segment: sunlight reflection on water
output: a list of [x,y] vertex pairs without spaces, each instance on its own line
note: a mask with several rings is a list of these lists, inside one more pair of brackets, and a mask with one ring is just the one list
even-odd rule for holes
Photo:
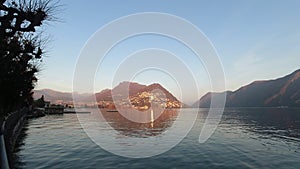
[[[173,168],[240,168],[298,168],[300,165],[300,109],[243,109],[226,109],[221,122],[213,136],[205,144],[199,144],[198,140],[198,136],[206,116],[206,110],[203,109],[199,112],[197,120],[193,128],[186,138],[178,145],[174,148],[163,154],[149,158],[141,159],[136,159],[126,158],[114,155],[102,149],[91,141],[82,129],[75,114],[67,114],[59,116],[47,116],[37,119],[30,120],[25,131],[26,135],[23,140],[24,144],[16,154],[19,158],[18,166],[21,168]],[[119,136],[121,139],[125,136],[138,137],[151,137],[154,135],[159,135],[172,124],[172,120],[173,116],[168,120],[154,128],[145,125],[135,126],[126,121],[125,125],[111,117],[116,116],[109,113],[106,120],[110,121],[110,125],[119,132]],[[81,114],[88,118],[93,114]],[[104,127],[103,130],[111,130]]]

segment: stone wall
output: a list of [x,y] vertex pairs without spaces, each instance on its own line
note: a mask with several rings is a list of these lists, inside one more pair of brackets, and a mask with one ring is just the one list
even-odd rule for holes
[[[9,114],[4,120],[2,123],[1,128],[2,126],[2,133],[1,133],[4,138],[4,141],[5,145],[1,147],[5,147],[7,149],[6,150],[1,152],[1,153],[6,152],[6,155],[10,168],[14,168],[14,163],[13,154],[16,142],[21,132],[23,127],[26,122],[27,117],[26,119],[27,114],[29,111],[29,109],[25,108],[22,109]],[[1,158],[5,156],[4,154],[0,154],[1,156]]]

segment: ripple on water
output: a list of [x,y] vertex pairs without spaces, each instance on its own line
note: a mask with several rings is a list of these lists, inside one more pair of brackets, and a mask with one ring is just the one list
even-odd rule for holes
[[[203,110],[200,114],[195,125],[185,139],[174,148],[163,154],[145,159],[133,159],[120,157],[112,154],[98,147],[87,135],[83,130],[75,114],[71,114],[55,116],[47,116],[30,120],[27,126],[26,135],[23,141],[24,143],[16,154],[19,158],[18,165],[22,168],[95,168],[204,168],[231,168],[235,169],[244,168],[299,168],[300,164],[299,158],[300,156],[300,124],[296,121],[300,121],[299,111],[292,110],[252,109],[231,109],[225,111],[224,115],[220,124],[215,132],[207,142],[200,144],[198,141],[200,131],[206,116]],[[124,137],[124,133],[132,137],[150,136],[154,133],[158,135],[161,133],[161,128],[154,129],[140,128],[134,130],[135,133],[130,133],[131,128],[120,125],[118,129],[120,138]],[[102,130],[110,131],[112,128],[102,128]],[[110,121],[110,124],[116,126],[114,121]],[[88,114],[80,116],[91,116]]]

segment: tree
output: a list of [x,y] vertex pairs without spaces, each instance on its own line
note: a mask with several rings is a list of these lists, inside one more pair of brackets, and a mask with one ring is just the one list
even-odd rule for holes
[[43,45],[44,41],[41,37],[42,34],[36,29],[42,26],[45,21],[54,20],[53,13],[58,6],[51,0],[20,0],[16,1],[12,0],[0,0],[0,76],[0,116],[4,116],[9,112],[16,110],[22,107],[31,105],[33,102],[32,91],[37,81],[36,73],[39,71],[38,66],[44,55],[44,47]]
[[42,97],[34,101],[34,106],[40,108],[44,108],[45,107],[45,103],[44,96],[43,94]]

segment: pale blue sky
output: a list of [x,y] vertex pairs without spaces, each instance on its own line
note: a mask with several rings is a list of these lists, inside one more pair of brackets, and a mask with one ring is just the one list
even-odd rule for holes
[[[106,1],[92,0],[88,1],[70,0],[63,0],[64,10],[59,13],[59,17],[63,20],[63,23],[50,24],[46,29],[52,36],[52,40],[49,45],[49,57],[44,59],[42,70],[39,75],[38,89],[49,88],[61,91],[72,91],[72,85],[73,73],[77,58],[82,48],[90,36],[100,28],[106,24],[118,18],[123,16],[140,12],[160,12],[167,13],[178,16],[187,20],[197,26],[210,40],[216,49],[218,53],[224,69],[226,80],[226,88],[229,90],[234,90],[254,80],[270,79],[282,76],[292,72],[300,67],[300,1],[284,0],[254,0],[242,1],[238,0],[230,1],[213,0],[209,1],[192,0],[188,1],[164,0],[117,0]],[[203,87],[199,92],[202,94],[209,90],[208,80],[202,65],[193,61],[192,54],[188,54],[188,50],[174,40],[163,37],[149,35],[142,37],[135,37],[128,40],[116,47],[107,57],[109,63],[113,63],[115,58],[127,55],[137,50],[145,48],[160,48],[169,50],[179,55],[185,55],[185,60],[191,69],[195,69],[199,81],[203,82]],[[100,72],[96,82],[96,89],[99,90],[110,87],[108,83],[110,68],[102,69],[107,72],[106,77],[102,77]],[[144,76],[137,77],[136,81],[147,84],[153,82],[147,78],[151,73],[147,72]],[[168,87],[168,82],[161,82]],[[186,57],[187,54],[192,57]],[[172,92],[176,93],[174,88]],[[199,72],[196,71],[199,67]]]

